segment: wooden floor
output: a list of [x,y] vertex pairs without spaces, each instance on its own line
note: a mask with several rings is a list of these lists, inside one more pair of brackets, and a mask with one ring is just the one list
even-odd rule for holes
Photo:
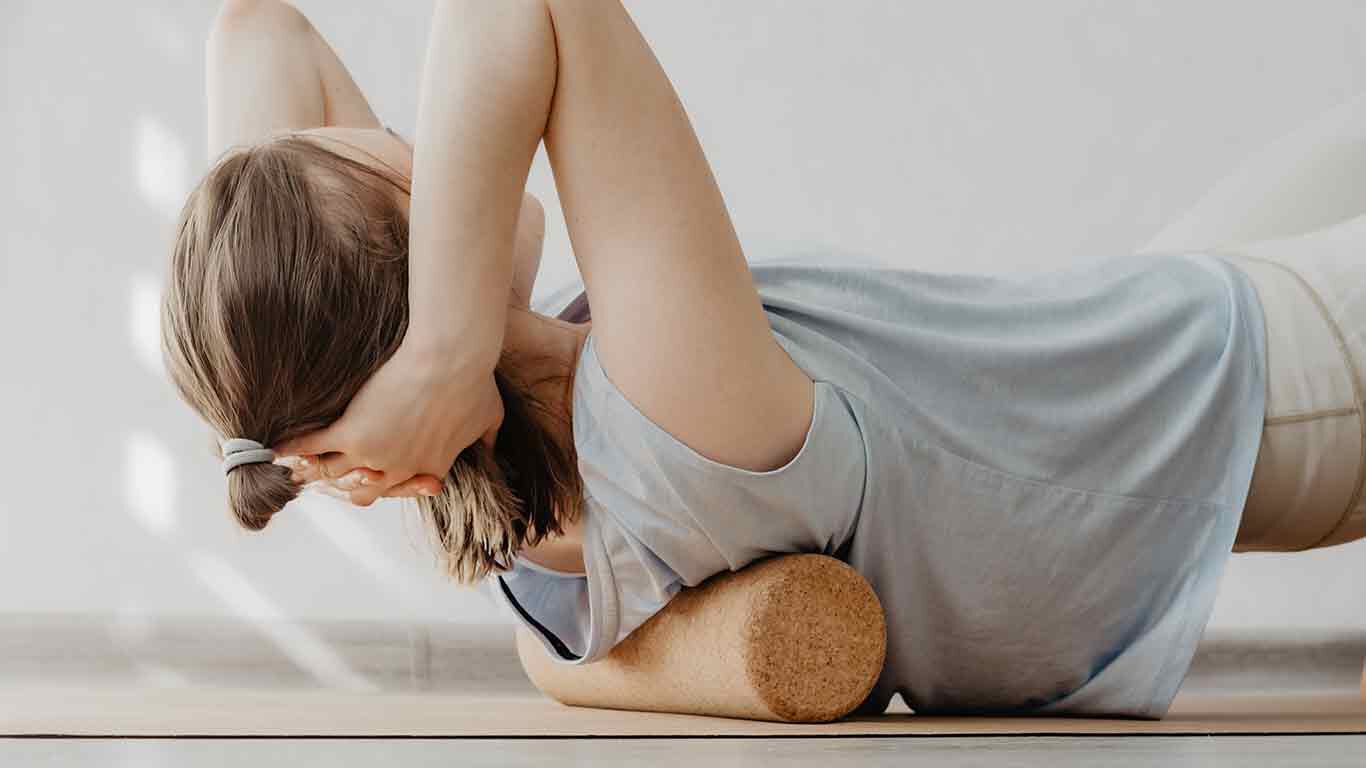
[[826,768],[837,766],[1038,766],[1103,765],[1107,768],[1148,766],[1216,768],[1220,766],[1294,766],[1301,768],[1366,765],[1366,736],[1321,736],[1117,737],[1081,737],[745,739],[723,738],[687,739],[169,739],[0,739],[0,766],[63,766],[67,768],[113,768],[119,766],[198,768],[247,765],[258,768],[402,766],[406,768],[492,766],[628,766],[728,768],[732,766],[806,766]]
[[34,687],[11,685],[0,687],[0,736],[251,738],[373,738],[592,739],[725,738],[772,739],[1001,737],[1006,736],[1099,736],[1366,735],[1366,707],[1355,690],[1259,693],[1220,695],[1181,692],[1164,718],[1155,721],[1124,718],[945,716],[914,715],[898,697],[883,715],[850,716],[831,723],[791,723],[673,713],[566,706],[543,695],[496,695],[473,691],[458,693],[365,692],[275,689],[54,686]]
[[[286,691],[71,691],[59,697],[53,691],[8,689],[0,693],[0,723],[13,733],[122,734],[201,734],[197,736],[25,736],[0,738],[0,766],[173,766],[188,768],[247,765],[253,768],[383,766],[701,766],[711,768],[734,766],[1039,766],[1102,765],[1108,768],[1131,766],[1366,766],[1366,719],[1347,713],[1345,696],[1275,697],[1287,711],[1304,710],[1311,715],[1291,718],[1238,697],[1185,697],[1183,710],[1162,721],[1047,719],[948,719],[931,726],[912,715],[825,725],[780,724],[569,707],[526,697],[467,697]],[[1249,735],[1246,727],[1315,730],[1301,735]],[[1314,713],[1313,702],[1332,702],[1339,711]],[[1005,735],[1025,727],[1054,735]],[[420,734],[372,738],[351,736],[355,734]],[[263,738],[246,734],[317,734]],[[1327,733],[1351,725],[1355,733]],[[1349,702],[1359,712],[1354,691]]]
[[[912,724],[889,736],[886,725],[816,729],[721,721],[673,722],[677,718],[548,711],[545,701],[524,700],[534,692],[510,650],[510,628],[313,624],[293,628],[311,637],[309,648],[327,649],[329,666],[271,639],[292,636],[251,626],[159,621],[131,630],[116,622],[80,617],[10,617],[0,625],[0,726],[15,734],[46,733],[88,734],[74,738],[0,737],[0,768],[12,766],[183,766],[189,768],[220,766],[482,766],[779,766],[1067,766],[1366,766],[1366,727],[1343,728],[1341,720],[1315,735],[1252,735],[1274,729],[1221,705],[1201,711],[1194,696],[1233,697],[1246,704],[1267,691],[1324,690],[1355,695],[1366,645],[1361,633],[1330,637],[1206,637],[1170,720],[1119,728],[1101,721],[1063,735],[1029,735],[955,726]],[[334,666],[352,673],[341,683],[364,683],[360,690],[333,690]],[[291,732],[313,737],[261,738]],[[474,708],[452,694],[483,701]],[[199,734],[188,738],[162,737],[168,733]]]

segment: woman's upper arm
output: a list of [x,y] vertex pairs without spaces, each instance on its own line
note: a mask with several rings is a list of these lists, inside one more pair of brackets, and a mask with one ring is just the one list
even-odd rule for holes
[[657,59],[619,1],[549,0],[557,47],[557,69],[553,105],[544,137],[571,239],[593,311],[593,330],[601,363],[641,412],[700,454],[725,464],[761,472],[780,466],[799,451],[815,408],[812,382],[775,340],[719,188],[683,107]]
[[209,158],[214,158],[233,145],[258,142],[277,130],[313,128],[328,125],[380,128],[379,120],[339,59],[308,19],[293,6],[277,0],[229,0],[220,7],[206,42],[207,127]]

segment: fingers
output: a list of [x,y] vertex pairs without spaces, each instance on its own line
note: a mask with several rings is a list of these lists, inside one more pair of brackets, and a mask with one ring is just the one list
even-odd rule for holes
[[365,467],[358,467],[334,478],[323,477],[318,483],[325,488],[338,492],[342,498],[357,506],[369,507],[388,486],[384,482],[384,473]]
[[371,473],[372,479],[378,479],[383,473],[359,465],[342,454],[330,454],[325,456],[310,455],[292,456],[277,456],[273,463],[291,468],[293,481],[303,484],[321,481],[334,483],[356,470],[364,470]]
[[320,455],[316,457],[318,472],[322,479],[329,480],[337,480],[358,468],[365,468],[362,464],[346,454],[334,452]]
[[343,446],[337,427],[338,421],[329,426],[279,443],[270,447],[276,454],[291,455],[315,455],[342,450]]
[[407,481],[398,484],[383,492],[382,497],[410,497],[433,496],[441,492],[443,484],[439,479],[431,475],[416,475]]
[[353,505],[361,507],[369,507],[378,499],[381,494],[383,489],[373,485],[365,485],[349,492],[348,496],[349,500]]
[[[432,475],[418,475],[398,484],[386,483],[384,473],[365,467],[357,467],[338,477],[330,479],[320,476],[317,462],[311,462],[307,465],[294,469],[294,478],[309,490],[315,490],[362,507],[369,507],[380,497],[407,498],[438,495],[442,490],[444,481]],[[275,462],[289,467],[298,464],[298,459],[307,457],[282,457]]]
[[303,492],[313,491],[345,501],[350,503],[350,497],[348,493],[339,489],[324,481],[314,481],[303,486]]
[[317,472],[316,457],[305,455],[278,455],[272,463],[290,468],[292,472],[292,480],[297,483],[303,485],[323,479]]
[[367,507],[380,497],[411,498],[422,496],[433,496],[441,492],[443,483],[433,475],[418,475],[399,483],[362,479],[357,487],[350,491],[351,502],[359,506]]
[[289,464],[295,471],[295,475],[305,482],[320,480],[336,480],[364,463],[353,459],[345,450],[346,444],[341,433],[340,420],[320,429],[279,443],[271,448],[277,455],[276,463],[285,463],[292,456],[297,457],[297,462]]
[[[383,473],[364,467],[357,468],[338,478],[330,479],[320,476],[317,470],[317,465],[315,461],[310,465],[293,469],[292,479],[304,486],[305,491],[316,491],[349,502],[353,501],[352,495],[356,490],[373,486],[383,488],[382,481]],[[296,466],[289,461],[292,457],[280,457],[274,463],[290,466]]]

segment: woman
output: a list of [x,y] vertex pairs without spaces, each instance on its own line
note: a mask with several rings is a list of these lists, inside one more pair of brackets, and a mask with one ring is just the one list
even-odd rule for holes
[[[381,496],[416,496],[453,577],[506,603],[561,664],[595,662],[684,587],[776,552],[823,552],[850,563],[874,585],[888,616],[887,666],[860,712],[880,712],[898,691],[914,711],[1162,717],[1185,675],[1231,549],[1297,549],[1361,538],[1359,348],[1337,344],[1348,305],[1322,302],[1302,274],[1327,287],[1354,273],[1344,244],[1361,244],[1365,219],[1230,251],[1234,237],[1014,279],[921,272],[792,257],[748,264],[700,146],[667,77],[618,1],[542,0],[437,3],[425,65],[414,146],[383,128],[327,44],[293,7],[266,0],[225,3],[208,41],[209,143],[218,160],[187,203],[176,240],[162,326],[169,368],[182,395],[223,438],[230,507],[244,526],[258,530],[309,482],[337,489],[362,506]],[[522,189],[538,142],[545,141],[587,293],[558,319],[531,312],[526,302],[539,258],[540,208]],[[1230,221],[1241,203],[1223,195]]]

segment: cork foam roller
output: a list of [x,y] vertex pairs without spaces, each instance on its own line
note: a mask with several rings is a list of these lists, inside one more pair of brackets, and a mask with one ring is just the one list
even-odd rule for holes
[[517,627],[517,651],[528,676],[542,692],[565,705],[693,714],[788,722],[829,722],[851,713],[865,700],[881,673],[886,651],[886,627],[881,604],[868,582],[845,562],[820,554],[786,554],[758,560],[737,571],[719,573],[696,586],[682,589],[668,604],[620,642],[606,657],[586,665],[557,664],[525,626]]

